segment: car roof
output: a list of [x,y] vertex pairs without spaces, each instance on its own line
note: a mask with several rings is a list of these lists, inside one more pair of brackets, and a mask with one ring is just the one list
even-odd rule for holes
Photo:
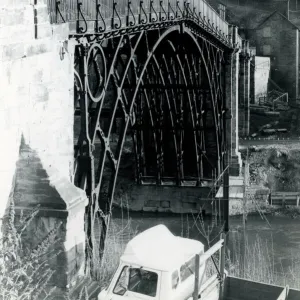
[[126,247],[124,253],[121,257],[122,262],[130,264],[136,264],[146,268],[164,271],[172,271],[179,267],[189,259],[196,254],[204,253],[204,245],[200,242],[195,240],[174,236],[165,225],[158,225],[139,234],[130,241],[129,242]]

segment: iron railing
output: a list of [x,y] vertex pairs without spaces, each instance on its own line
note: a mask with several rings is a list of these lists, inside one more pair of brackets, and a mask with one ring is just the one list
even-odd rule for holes
[[126,0],[48,0],[48,5],[51,23],[62,23],[67,22],[76,24],[76,32],[81,33],[102,32],[152,23],[165,22],[184,19],[194,21],[203,27],[223,42],[230,43],[230,33],[229,24],[204,0]]

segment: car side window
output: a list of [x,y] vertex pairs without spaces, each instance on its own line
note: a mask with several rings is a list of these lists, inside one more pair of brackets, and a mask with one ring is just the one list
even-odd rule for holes
[[180,270],[180,274],[181,280],[182,282],[186,280],[188,278],[193,274],[194,274],[195,270],[195,257],[193,257],[187,262],[183,265],[181,266]]
[[129,275],[129,268],[128,266],[124,266],[122,270],[120,275],[115,286],[113,290],[113,293],[119,295],[123,296],[127,290],[128,289]]
[[179,281],[179,275],[178,270],[175,270],[172,274],[172,289],[176,289],[178,285]]

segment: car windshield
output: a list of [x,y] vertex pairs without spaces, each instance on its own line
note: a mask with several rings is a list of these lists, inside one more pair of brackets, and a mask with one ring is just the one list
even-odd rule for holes
[[120,295],[124,295],[126,291],[142,294],[147,296],[154,297],[156,296],[158,277],[157,273],[142,269],[143,268],[130,268],[127,266],[123,268],[121,273],[113,291],[116,294]]

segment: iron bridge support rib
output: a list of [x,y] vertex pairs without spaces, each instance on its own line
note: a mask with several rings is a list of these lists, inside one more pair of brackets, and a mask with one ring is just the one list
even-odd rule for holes
[[213,180],[222,174],[224,167],[224,156],[226,152],[225,116],[226,104],[224,93],[224,54],[227,48],[219,47],[203,36],[198,35],[182,25],[177,25],[166,29],[159,29],[120,36],[105,40],[81,43],[76,47],[75,72],[75,123],[81,124],[75,130],[76,141],[75,152],[74,184],[85,190],[90,200],[87,210],[87,247],[89,256],[101,260],[103,252],[123,149],[128,143],[128,136],[132,136],[132,143],[135,156],[135,179],[138,184],[146,183],[154,179],[157,185],[172,180],[178,185],[184,185],[184,181],[194,181],[199,187],[204,181]]

